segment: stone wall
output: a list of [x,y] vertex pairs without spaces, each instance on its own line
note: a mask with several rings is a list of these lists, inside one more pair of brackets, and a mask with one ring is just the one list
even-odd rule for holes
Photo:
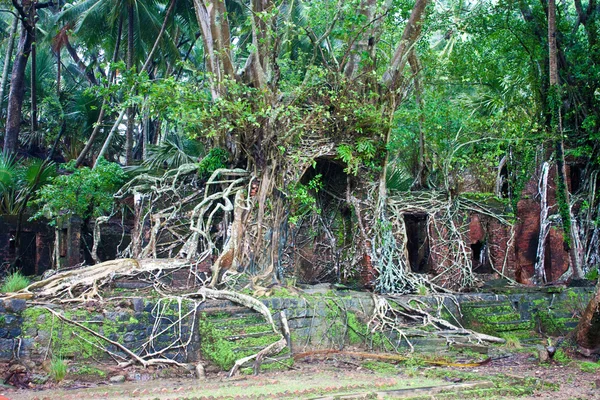
[[[216,369],[230,369],[236,359],[255,353],[279,338],[262,316],[254,311],[227,301],[206,301],[200,304],[189,301],[183,302],[136,298],[111,301],[108,305],[89,303],[81,307],[66,307],[57,311],[139,354],[150,353],[166,349],[165,355],[180,362],[208,361]],[[564,334],[575,326],[577,312],[585,307],[593,292],[593,287],[562,290],[551,289],[517,293],[491,294],[460,294],[445,297],[421,296],[418,300],[429,305],[430,311],[449,320],[485,333],[528,341],[541,339],[535,332],[543,331],[547,334]],[[377,351],[388,351],[408,345],[394,333],[370,335],[367,325],[374,306],[372,297],[366,293],[337,292],[329,291],[321,294],[267,298],[262,301],[272,312],[278,324],[281,311],[285,312],[291,332],[291,348],[294,353],[320,348],[341,348],[347,345],[361,345]],[[126,355],[116,346],[108,345],[81,329],[62,322],[43,307],[30,304],[18,299],[0,301],[0,362],[18,358],[39,361],[54,354],[80,362],[93,359],[110,358],[100,347],[105,347],[117,359]],[[422,331],[408,338],[417,351],[435,351],[448,346],[445,338],[422,338]],[[280,368],[293,363],[287,348],[279,354],[264,362],[263,369]],[[407,302],[416,297],[404,296],[399,299]],[[185,317],[179,322],[180,311]]]
[[[23,217],[21,240],[21,268],[26,275],[41,274],[51,266],[51,249],[53,242],[53,232],[45,223],[28,221],[28,216]],[[17,216],[5,215],[0,215],[0,264],[7,265],[14,261],[16,257],[14,245],[14,237],[16,232],[17,220]]]

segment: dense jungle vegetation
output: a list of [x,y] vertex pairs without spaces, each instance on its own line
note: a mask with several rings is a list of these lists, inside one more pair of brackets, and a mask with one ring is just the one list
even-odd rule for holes
[[[264,281],[282,281],[302,263],[287,253],[296,237],[321,238],[336,266],[313,271],[306,281],[357,279],[360,264],[373,265],[380,275],[375,285],[379,291],[417,291],[424,283],[407,272],[404,251],[396,244],[403,233],[387,204],[404,201],[404,209],[421,201],[450,224],[457,203],[467,191],[472,201],[498,197],[503,220],[512,223],[526,182],[543,178],[545,168],[557,171],[557,207],[550,207],[547,224],[561,226],[571,263],[569,276],[582,277],[598,266],[598,182],[600,123],[600,51],[597,1],[477,0],[473,1],[334,0],[70,0],[66,1],[4,0],[0,15],[2,75],[0,85],[0,118],[3,152],[0,161],[0,213],[18,216],[19,223],[30,218],[60,225],[74,215],[99,226],[112,218],[136,218],[130,245],[119,255],[139,257],[176,257],[195,261],[211,259],[215,284],[222,269],[243,270]],[[457,286],[468,286],[472,281],[457,247],[451,267],[458,270]],[[533,281],[546,282],[543,268],[537,268]],[[572,184],[569,191],[565,163],[570,163]],[[319,193],[330,193],[327,206]],[[151,229],[150,239],[139,233]]]

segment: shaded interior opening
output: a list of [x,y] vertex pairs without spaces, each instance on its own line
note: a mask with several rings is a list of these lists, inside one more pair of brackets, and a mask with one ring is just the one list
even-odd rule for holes
[[428,215],[424,213],[414,213],[412,214],[404,214],[404,219],[407,238],[407,248],[409,259],[409,263],[412,271],[418,273],[428,273],[431,267],[430,262],[430,248],[427,230],[428,220]]
[[342,280],[341,274],[343,253],[344,249],[352,246],[353,240],[352,231],[352,212],[346,201],[346,193],[348,182],[348,176],[344,170],[344,166],[331,159],[325,158],[317,158],[313,166],[307,169],[301,178],[300,183],[308,187],[311,181],[321,182],[319,190],[309,189],[309,194],[314,197],[316,201],[315,206],[319,213],[311,212],[302,216],[295,239],[295,273],[299,282],[309,284],[338,282]]
[[18,258],[16,265],[22,274],[27,276],[36,275],[36,256],[37,252],[36,239],[36,234],[32,232],[21,231],[20,238],[20,247],[18,256],[16,253],[16,243],[15,241],[16,231],[10,231],[9,252],[9,256],[12,258]]
[[502,178],[502,181],[500,189],[500,194],[501,198],[508,198],[509,196],[509,178],[508,169],[506,165],[504,165],[501,169],[500,174]]
[[487,243],[484,241],[478,241],[478,242],[471,244],[472,262],[472,268],[475,273],[488,274],[492,273],[493,271],[489,258],[489,255]]
[[569,170],[569,174],[571,193],[575,193],[579,190],[581,186],[582,174],[582,170],[580,166],[578,165],[570,165]]

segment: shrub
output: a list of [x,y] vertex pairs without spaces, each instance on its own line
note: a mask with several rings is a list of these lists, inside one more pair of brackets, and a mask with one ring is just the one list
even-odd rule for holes
[[53,357],[51,361],[50,368],[50,374],[51,378],[57,382],[61,382],[65,378],[67,371],[67,366],[65,362],[62,357]]
[[28,278],[17,271],[8,275],[0,288],[0,291],[4,293],[9,293],[16,292],[28,286],[30,282]]
[[51,225],[55,225],[60,219],[67,219],[75,215],[83,219],[100,216],[109,212],[113,204],[113,195],[121,186],[124,182],[124,173],[119,165],[102,159],[94,170],[86,167],[75,169],[73,162],[63,166],[70,174],[58,176],[52,179],[51,183],[40,190],[39,198],[33,203],[41,208],[34,216],[34,219],[45,217],[49,219]]

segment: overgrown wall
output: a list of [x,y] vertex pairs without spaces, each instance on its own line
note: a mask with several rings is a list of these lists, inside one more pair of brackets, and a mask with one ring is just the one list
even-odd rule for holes
[[[159,351],[166,348],[165,355],[181,362],[209,361],[214,367],[229,369],[236,359],[256,352],[279,338],[258,313],[227,301],[184,302],[137,298],[112,300],[108,305],[91,302],[78,308],[66,306],[58,312],[139,353]],[[431,311],[455,323],[487,333],[507,337],[511,336],[526,341],[540,331],[549,334],[564,334],[575,326],[577,313],[584,308],[593,292],[593,288],[577,288],[559,291],[555,288],[527,292],[495,294],[461,294],[453,296],[422,296],[417,299],[428,305]],[[370,335],[367,325],[373,310],[373,298],[366,293],[336,292],[330,291],[321,295],[291,296],[267,298],[262,301],[270,308],[278,324],[280,312],[285,312],[291,332],[293,353],[319,348],[341,348],[349,344],[366,346],[376,350],[392,350],[393,345],[406,346],[396,335]],[[43,307],[30,304],[20,299],[0,300],[0,362],[16,358],[29,359],[36,361],[55,355],[82,361],[109,357],[100,347],[104,347],[116,357],[125,356],[117,346],[107,344],[81,329],[61,321]],[[447,345],[445,340],[415,337],[410,339],[416,350],[433,351]],[[292,362],[288,348],[275,357],[265,362],[263,369],[280,368]],[[416,297],[404,296],[399,299],[406,302]],[[179,315],[186,316],[180,322]]]

